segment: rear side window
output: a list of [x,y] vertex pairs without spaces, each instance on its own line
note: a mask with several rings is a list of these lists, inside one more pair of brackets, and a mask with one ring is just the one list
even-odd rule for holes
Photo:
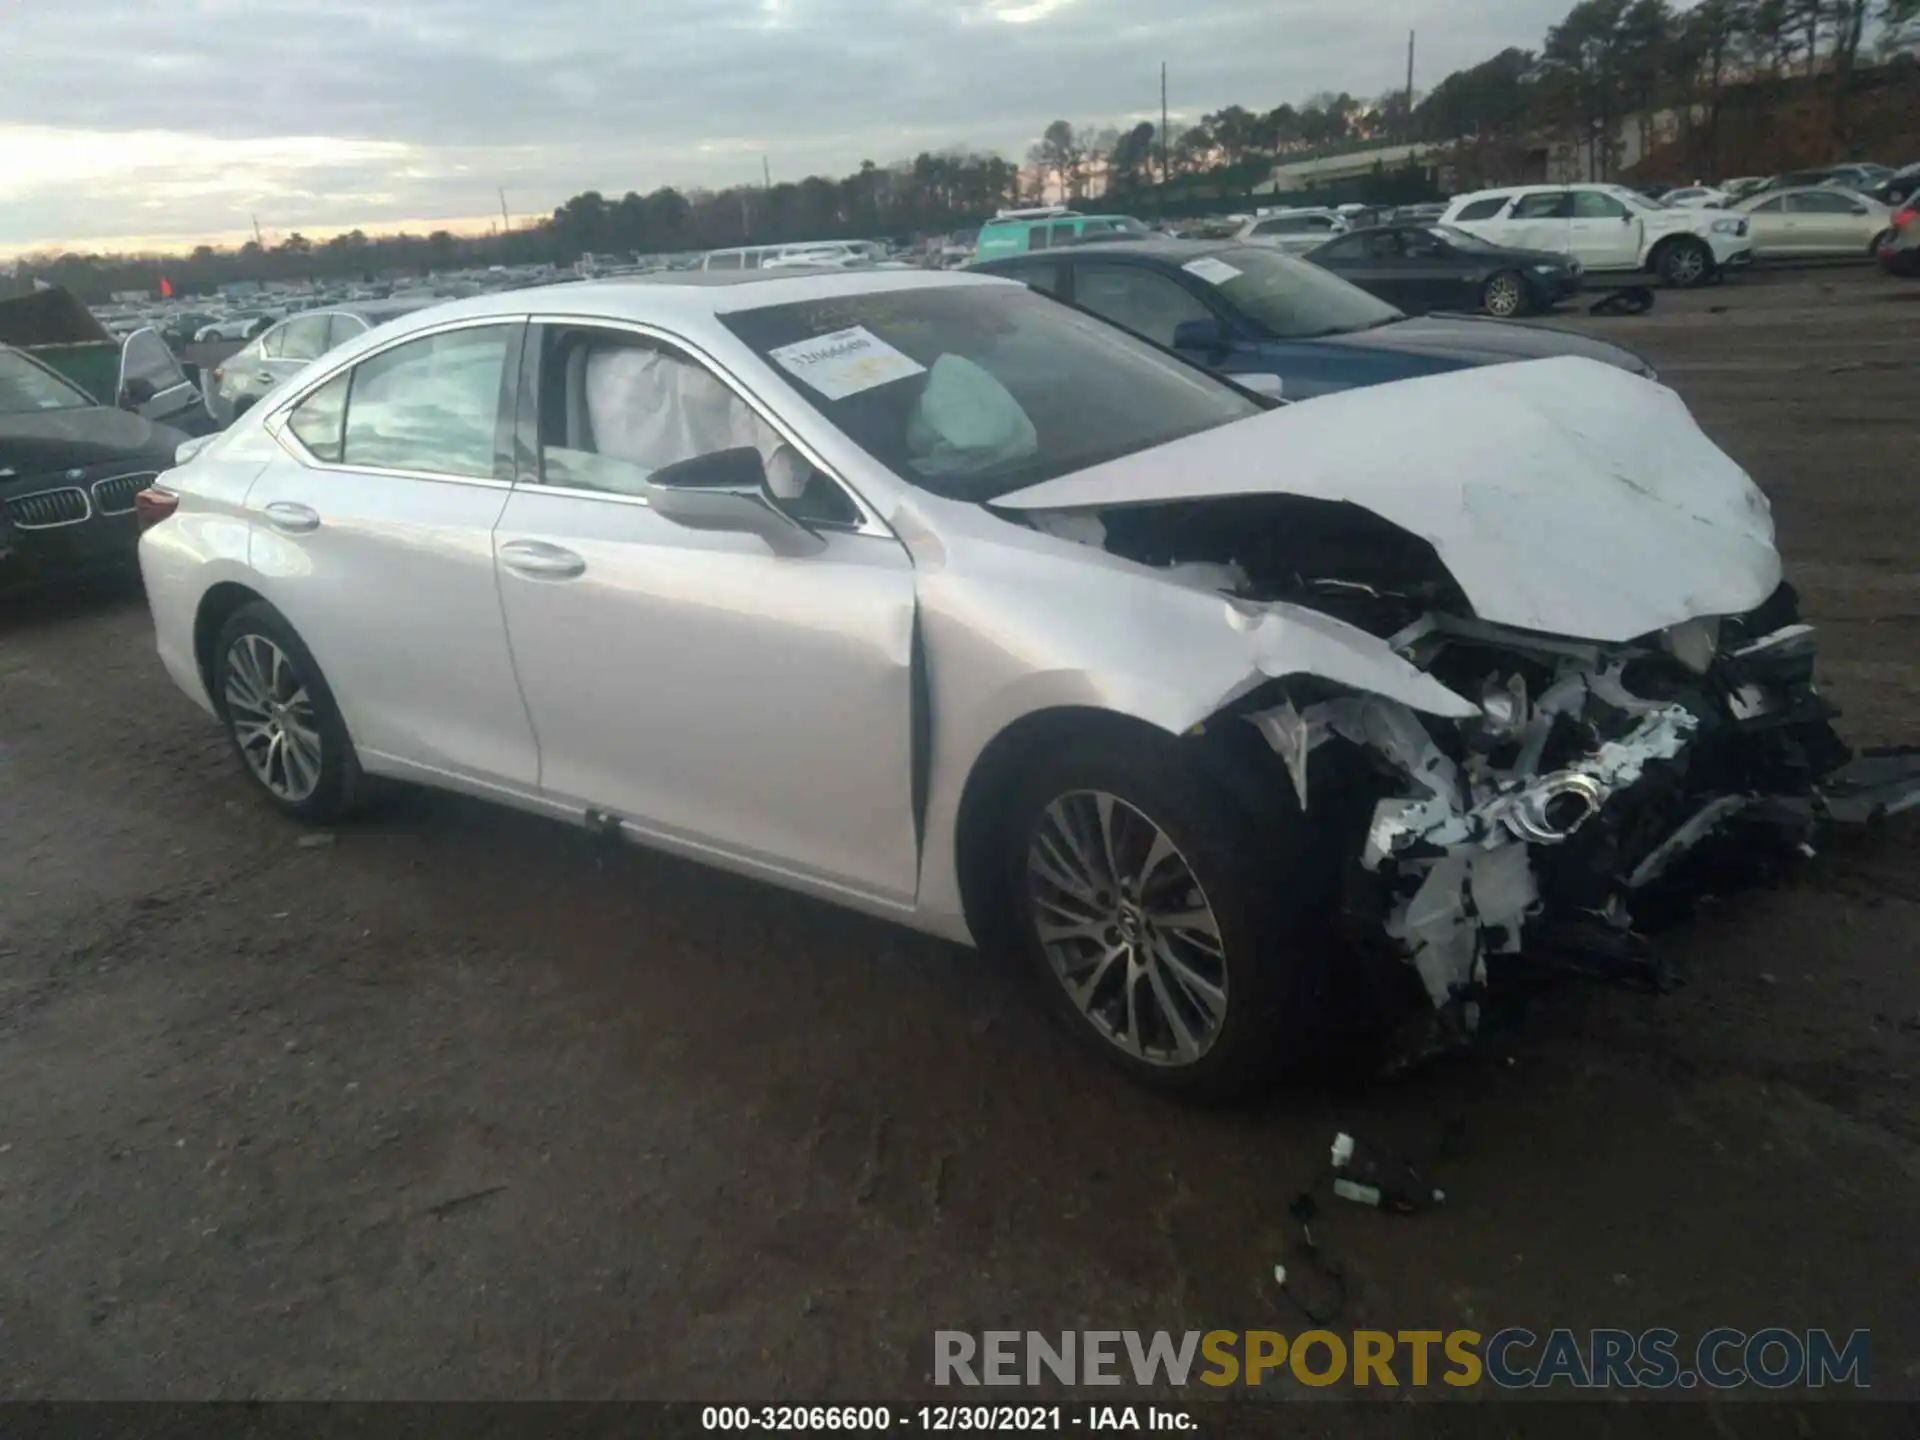
[[1026,247],[1029,251],[1047,249],[1051,243],[1051,228],[1043,225],[1033,225],[1026,228]]
[[276,359],[281,357],[286,328],[284,324],[267,331],[258,337],[254,344],[257,348],[257,353],[263,358]]
[[1469,222],[1492,219],[1499,215],[1508,203],[1507,197],[1502,196],[1473,201],[1464,207],[1455,218],[1459,221]]
[[368,358],[352,370],[343,429],[342,461],[349,465],[481,478],[494,476],[496,427],[500,412],[504,362],[514,326],[499,324],[449,331],[407,342]]

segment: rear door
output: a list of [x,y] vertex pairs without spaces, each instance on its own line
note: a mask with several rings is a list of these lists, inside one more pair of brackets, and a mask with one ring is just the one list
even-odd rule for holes
[[167,423],[201,408],[202,395],[157,330],[149,327],[133,331],[122,344],[119,380],[116,393],[120,407],[132,410],[147,419]]
[[385,768],[418,767],[427,774],[530,793],[537,782],[537,750],[510,660],[493,564],[492,533],[511,489],[511,400],[522,322],[489,320],[453,324],[377,350],[269,418],[268,427],[285,451],[264,469],[247,495],[250,563],[261,589],[315,653],[362,755]]

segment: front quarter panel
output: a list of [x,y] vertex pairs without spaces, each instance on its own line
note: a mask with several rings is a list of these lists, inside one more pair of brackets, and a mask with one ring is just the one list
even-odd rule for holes
[[977,507],[917,495],[898,506],[888,519],[913,556],[932,717],[919,914],[926,927],[966,941],[956,839],[961,800],[976,763],[997,736],[1021,720],[1049,710],[1088,709],[1126,716],[1178,736],[1270,678],[1305,672],[1402,701],[1419,710],[1460,717],[1475,708],[1394,654],[1383,641],[1323,615],[1289,606],[1241,606],[1212,590],[1176,584],[1159,573],[1085,545],[1038,533]]

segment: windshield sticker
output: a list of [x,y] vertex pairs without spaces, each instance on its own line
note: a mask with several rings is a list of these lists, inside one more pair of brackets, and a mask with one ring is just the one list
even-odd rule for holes
[[839,400],[891,382],[926,373],[925,367],[859,325],[836,332],[768,351],[769,358],[830,400]]
[[1186,263],[1182,268],[1213,285],[1222,285],[1242,275],[1242,271],[1225,262],[1210,256],[1204,256]]

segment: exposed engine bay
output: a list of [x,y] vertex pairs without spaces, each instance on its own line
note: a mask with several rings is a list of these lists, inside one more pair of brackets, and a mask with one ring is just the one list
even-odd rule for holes
[[1268,493],[1028,515],[1034,527],[1162,570],[1177,583],[1218,591],[1240,604],[1296,606],[1333,616],[1386,641],[1392,651],[1479,709],[1470,719],[1448,719],[1311,675],[1282,676],[1231,705],[1227,713],[1255,727],[1284,765],[1307,821],[1353,839],[1338,904],[1355,929],[1412,965],[1433,1008],[1459,1033],[1475,1029],[1483,1001],[1508,969],[1554,969],[1656,989],[1666,977],[1646,934],[1701,895],[1747,883],[1810,849],[1826,825],[1869,821],[1920,804],[1920,754],[1853,755],[1831,726],[1835,712],[1814,687],[1814,638],[1787,583],[1747,614],[1694,619],[1623,644],[1544,635],[1478,620],[1431,544],[1356,504]]

